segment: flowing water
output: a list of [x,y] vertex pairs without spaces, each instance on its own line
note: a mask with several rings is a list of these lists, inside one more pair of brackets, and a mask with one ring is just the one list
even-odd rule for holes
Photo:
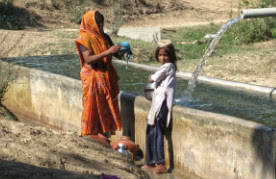
[[[254,95],[241,92],[234,92],[224,88],[215,87],[205,84],[199,83],[193,90],[193,98],[184,106],[196,109],[234,116],[248,120],[256,121],[271,127],[276,127],[276,102]],[[56,56],[23,57],[0,59],[0,60],[18,64],[24,66],[67,76],[76,79],[80,79],[80,65],[78,55],[58,55]],[[123,65],[114,64],[120,78],[119,84],[120,90],[143,96],[144,94],[143,90],[144,86],[147,81],[147,76],[151,73],[147,71],[129,66],[127,71]],[[177,83],[176,98],[181,98],[186,87],[189,82],[177,77]]]
[[184,92],[181,98],[177,99],[177,103],[184,105],[188,105],[188,103],[192,102],[192,96],[194,89],[196,86],[198,77],[204,66],[208,61],[208,59],[212,54],[215,49],[215,47],[224,34],[227,29],[233,24],[237,22],[242,19],[242,16],[240,16],[236,18],[229,21],[225,24],[221,26],[221,27],[217,33],[213,35],[209,34],[208,34],[203,38],[207,39],[211,38],[212,39],[201,60],[199,64],[196,68],[194,72],[192,74],[192,78],[189,80],[187,88]]

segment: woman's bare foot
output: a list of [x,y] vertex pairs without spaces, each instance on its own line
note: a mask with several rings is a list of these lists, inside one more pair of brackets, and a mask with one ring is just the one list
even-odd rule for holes
[[166,166],[162,164],[160,164],[156,165],[156,166],[153,170],[153,172],[156,174],[160,174],[168,172],[167,171]]
[[102,135],[89,135],[91,138],[100,143],[109,148],[111,148],[110,143],[107,139],[107,138]]
[[154,164],[150,164],[148,165],[146,164],[141,167],[141,168],[145,170],[149,170],[153,171],[155,167],[155,165]]

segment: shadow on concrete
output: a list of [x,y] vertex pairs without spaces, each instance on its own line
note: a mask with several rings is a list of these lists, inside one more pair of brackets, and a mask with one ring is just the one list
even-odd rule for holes
[[17,117],[3,105],[0,103],[0,108],[3,110],[0,110],[0,115],[3,116],[9,116],[10,119],[15,121],[19,121]]
[[255,172],[255,166],[256,164],[261,162],[261,167],[262,171],[261,176],[263,179],[268,178],[275,178],[276,174],[276,163],[275,165],[276,157],[276,128],[260,127],[256,129],[255,130],[252,136],[252,144],[255,150],[257,158],[257,160],[253,165],[252,163],[251,170],[253,172]]
[[165,136],[167,140],[168,148],[169,164],[168,172],[171,173],[174,169],[174,153],[173,148],[172,133],[172,126],[173,120],[172,118],[170,125],[166,131],[165,134]]
[[91,174],[83,173],[85,174],[80,174],[63,170],[39,167],[20,162],[1,160],[0,161],[0,178],[8,178],[12,179],[19,178],[26,178],[30,179],[43,178],[73,178],[71,179],[76,178],[74,179],[80,178],[84,179],[86,178],[93,179],[100,178],[100,175]]
[[269,98],[272,99],[273,99],[273,94],[276,89],[276,88],[273,88],[269,94]]
[[122,119],[123,131],[123,136],[129,136],[132,141],[135,141],[135,117],[134,106],[134,102],[136,97],[134,94],[126,93],[123,92],[121,96],[120,97],[120,106]]

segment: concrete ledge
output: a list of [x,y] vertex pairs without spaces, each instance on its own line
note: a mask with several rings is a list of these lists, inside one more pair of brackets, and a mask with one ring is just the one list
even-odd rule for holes
[[[133,28],[120,28],[117,34],[119,36],[123,37],[127,37],[131,39],[139,40],[147,42],[151,42],[160,41],[161,39],[161,28],[159,27],[137,27]],[[112,30],[108,29],[103,30],[107,33],[111,33],[111,31]]]
[[13,72],[16,72],[16,80],[14,81],[5,95],[6,100],[3,102],[9,109],[20,117],[34,119],[57,128],[75,131],[80,131],[80,112],[82,109],[81,96],[82,98],[81,89],[81,82],[78,80],[63,76],[54,74],[47,72],[34,69],[30,69],[25,67],[16,65],[12,66],[8,63],[0,62],[0,65],[4,67],[4,69],[9,69]]
[[[167,165],[183,171],[188,171],[204,178],[249,178],[275,179],[276,137],[275,128],[270,128],[254,122],[219,114],[197,110],[175,105],[173,109],[173,128],[172,132],[167,134],[165,149]],[[19,66],[11,66],[5,62],[0,62],[1,69],[9,69],[16,73],[16,79],[5,95],[4,105],[18,116],[39,121],[64,130],[70,130],[80,132],[80,120],[82,107],[81,100],[81,81],[62,76],[46,72]],[[120,108],[123,120],[123,131],[118,133],[117,137],[121,135],[129,135],[145,151],[145,139],[146,119],[151,103],[143,97],[121,92],[119,97],[120,101]]]
[[118,32],[119,37],[120,36],[127,37],[133,39],[140,40],[148,42],[160,41],[161,39],[161,28],[159,27],[137,27],[135,28],[120,28]]
[[[174,106],[173,113],[173,128],[172,133],[166,136],[166,159],[168,167],[174,167],[183,171],[188,171],[204,178],[274,178],[275,176],[276,129],[271,128],[252,122],[237,118],[178,106]],[[145,151],[145,136],[146,122],[145,120],[151,103],[141,97],[136,97],[135,102],[135,140]],[[172,157],[168,153],[173,154]]]

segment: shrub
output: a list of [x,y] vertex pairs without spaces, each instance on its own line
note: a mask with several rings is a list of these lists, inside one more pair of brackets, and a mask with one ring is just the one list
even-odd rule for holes
[[13,0],[2,0],[4,1],[0,2],[0,27],[3,29],[15,30],[24,29],[26,25],[33,25],[37,24],[37,21],[40,17],[37,15],[28,11],[27,10],[22,8],[16,7],[13,4]]
[[6,68],[0,65],[0,104],[1,106],[4,99],[4,95],[7,91],[11,83],[14,79],[14,78],[10,69],[11,68]]
[[[254,18],[256,19],[244,20],[243,20],[233,25],[226,33],[227,34],[231,37],[232,37],[232,42],[235,44],[249,43],[258,42],[270,39],[275,38],[275,32],[276,24],[275,19],[269,18]],[[272,7],[276,5],[276,1],[274,0],[261,0],[253,1],[243,0],[240,4],[240,8],[242,9],[246,9],[265,8]]]
[[60,8],[61,8],[63,4],[63,8],[64,6],[70,14],[70,21],[75,23],[80,25],[82,17],[85,12],[91,7],[95,6],[95,4],[100,5],[104,5],[106,0],[52,0],[53,3],[54,1],[57,5],[58,3]]
[[20,21],[18,22],[12,14],[14,13],[15,9],[15,7],[13,5],[13,1],[9,0],[2,0],[4,1],[0,2],[0,23],[2,27],[2,28],[7,29],[21,29],[22,27],[22,25]]
[[112,13],[113,11],[112,16],[113,14],[112,19],[111,34],[116,35],[117,35],[118,32],[120,27],[122,24],[122,17],[121,19],[122,12],[121,7],[122,9],[122,4],[121,0],[115,0],[113,6]]
[[231,40],[232,44],[234,44],[251,43],[263,41],[272,38],[272,33],[271,28],[267,23],[265,19],[254,19],[252,20],[241,21],[237,24],[232,26],[227,33],[227,35],[231,37],[232,41]]
[[275,28],[273,29],[272,29],[271,33],[272,31],[272,38],[276,38],[276,28]]
[[60,1],[59,3],[57,0],[51,0],[52,6],[57,10],[59,10],[61,7]]
[[85,12],[85,9],[80,6],[79,6],[75,8],[72,8],[70,11],[70,21],[75,23],[80,24],[81,22],[82,17]]

